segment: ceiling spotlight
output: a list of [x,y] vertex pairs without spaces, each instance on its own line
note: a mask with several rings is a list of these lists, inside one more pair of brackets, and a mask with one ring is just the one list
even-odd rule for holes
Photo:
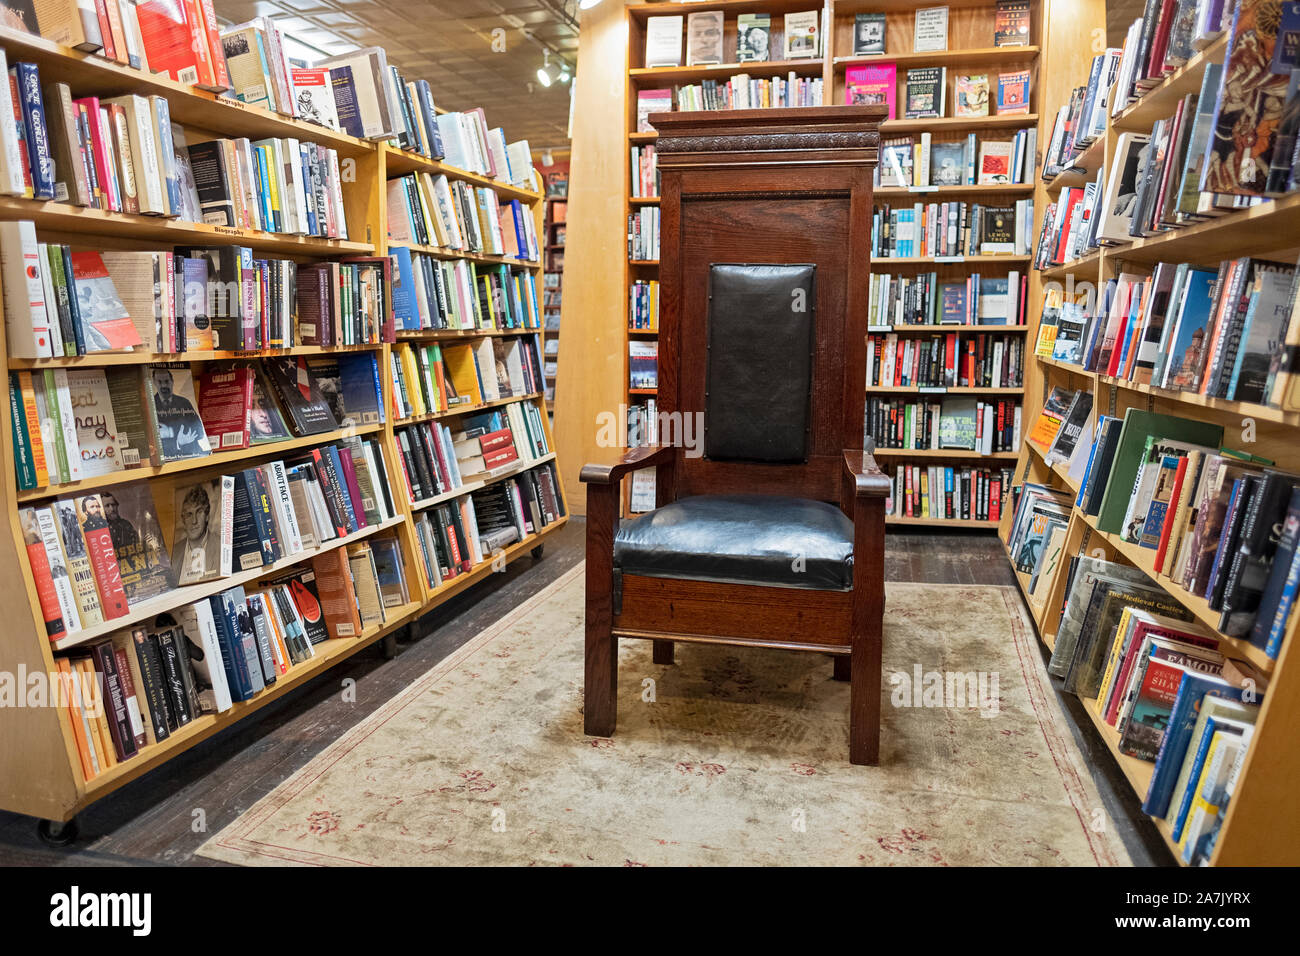
[[550,87],[552,83],[552,79],[551,70],[549,62],[549,51],[544,51],[544,62],[542,67],[538,69],[536,75],[539,83],[544,87]]
[[572,79],[572,75],[567,64],[568,63],[562,63],[558,77],[558,81],[563,84],[569,83]]

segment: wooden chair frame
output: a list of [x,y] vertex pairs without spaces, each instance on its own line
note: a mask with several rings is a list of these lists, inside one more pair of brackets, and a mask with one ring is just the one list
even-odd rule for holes
[[[640,447],[611,462],[584,466],[580,478],[587,485],[585,731],[592,736],[612,736],[616,724],[617,648],[619,638],[652,639],[656,663],[672,663],[675,642],[697,642],[811,651],[835,656],[835,678],[850,681],[850,762],[875,765],[879,758],[884,580],[884,505],[892,484],[862,447],[865,394],[865,349],[873,171],[884,108],[859,106],[655,114],[661,179],[661,305],[659,409],[663,414],[704,407],[702,281],[709,262],[813,262],[818,264],[816,345],[808,459],[795,464],[763,464],[688,457],[683,447]],[[616,577],[612,561],[623,477],[654,466],[658,506],[695,494],[767,493],[836,502],[854,525],[852,589],[843,591],[733,584],[622,574]],[[791,233],[755,237],[753,223],[788,221]]]

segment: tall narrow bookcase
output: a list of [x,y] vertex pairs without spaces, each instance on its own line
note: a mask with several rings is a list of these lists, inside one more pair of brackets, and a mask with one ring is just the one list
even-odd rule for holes
[[[1300,826],[1293,809],[1295,784],[1300,775],[1300,749],[1294,739],[1300,715],[1300,664],[1292,663],[1300,615],[1292,615],[1279,657],[1273,661],[1248,641],[1218,632],[1219,612],[1153,571],[1153,552],[1099,529],[1096,518],[1073,506],[1056,575],[1029,595],[1030,575],[1015,575],[1045,647],[1054,648],[1066,597],[1068,556],[1091,555],[1137,568],[1189,610],[1195,620],[1216,634],[1225,655],[1246,660],[1270,680],[1253,737],[1211,860],[1215,866],[1295,864],[1300,858]],[[1149,276],[1158,262],[1182,262],[1214,268],[1224,259],[1255,255],[1294,263],[1300,244],[1300,196],[1293,195],[1096,252],[1041,272],[1039,282],[1092,282],[1099,289],[1122,272]],[[1099,414],[1122,417],[1131,407],[1223,425],[1226,444],[1241,446],[1291,472],[1300,469],[1300,415],[1261,405],[1219,399],[1116,379],[1049,358],[1034,358],[1042,386],[1027,396],[1025,419],[1028,430],[1053,387],[1089,391],[1093,398],[1091,417],[1081,440],[1089,440]],[[1149,132],[1155,121],[1171,116],[1186,93],[1199,91],[1206,64],[1224,61],[1227,41],[1225,34],[1108,122],[1109,129],[1046,186],[1051,195],[1093,179],[1100,169],[1109,171],[1119,134],[1129,131]],[[1081,704],[1140,804],[1147,794],[1155,764],[1120,753],[1118,732],[1097,712],[1096,701],[1086,700]],[[1041,483],[1077,495],[1079,489],[1064,463],[1047,464],[1041,452],[1026,440],[1016,466],[1016,480]],[[1051,115],[1066,100],[1070,87],[1084,84],[1093,51],[1062,68],[1044,114]],[[1177,860],[1180,856],[1167,820],[1152,820]],[[1005,548],[1011,533],[1011,511],[1005,510],[999,533]],[[1036,337],[1042,295],[1029,303]],[[1244,446],[1229,439],[1253,428],[1255,441]]]
[[[627,31],[627,217],[658,204],[658,197],[637,197],[632,187],[631,148],[655,143],[656,133],[637,130],[637,93],[643,90],[668,89],[712,79],[724,85],[731,76],[743,73],[755,79],[793,74],[823,80],[823,104],[845,103],[846,69],[858,63],[896,64],[898,115],[903,114],[907,69],[925,66],[947,67],[947,115],[936,119],[896,119],[880,123],[881,138],[929,132],[937,141],[961,139],[973,131],[980,139],[1010,140],[1018,130],[1037,126],[1041,63],[1039,41],[1051,3],[1031,3],[1031,32],[1026,45],[995,47],[995,0],[961,0],[949,3],[947,50],[932,52],[913,51],[915,3],[896,0],[724,0],[717,2],[630,3],[626,9]],[[647,21],[651,16],[688,15],[706,11],[724,12],[723,65],[644,68]],[[975,272],[985,278],[1028,273],[1030,255],[873,258],[872,272],[905,275],[935,272],[939,282],[961,280]],[[1017,199],[1034,198],[1036,216],[1043,205],[1044,191],[1032,182],[1011,185],[875,188],[876,203],[965,201],[1014,204]],[[877,448],[876,457],[891,475],[896,467],[913,464],[1002,468],[1013,465],[1018,452],[1004,451],[989,455],[950,449],[909,450]],[[820,58],[782,61],[783,14],[817,10],[827,31]],[[940,401],[944,395],[963,396],[981,401],[1022,400],[1024,388],[876,386],[867,389],[869,398]],[[990,82],[990,116],[957,118],[952,115],[954,75],[961,73],[988,73]],[[770,61],[736,63],[738,15],[767,13],[771,18]],[[871,326],[870,332],[915,337],[955,331],[961,341],[975,334],[1025,335],[1026,325],[943,325]],[[1029,113],[997,115],[995,105],[998,72],[1030,71]],[[856,15],[865,13],[885,15],[885,54],[873,56],[853,56]],[[887,525],[930,525],[994,530],[997,522],[897,515],[887,516]],[[634,282],[657,280],[658,261],[627,259],[623,288],[630,294]],[[631,343],[657,341],[657,331],[631,328],[628,322],[623,354],[626,374]],[[627,374],[623,375],[628,406],[656,398],[657,389],[632,389]],[[1039,291],[1030,275],[1028,301],[1034,302]],[[630,487],[625,489],[624,510],[632,513]]]
[[[10,410],[6,402],[1,423],[7,450],[0,474],[0,596],[12,617],[0,633],[0,669],[11,674],[55,673],[54,651],[86,643],[239,584],[252,585],[325,552],[382,532],[394,532],[401,546],[410,600],[356,637],[332,638],[316,647],[316,656],[293,667],[270,687],[223,713],[200,715],[161,742],[143,747],[138,755],[86,781],[65,707],[6,707],[0,743],[0,807],[52,821],[70,821],[78,811],[308,681],[341,660],[382,639],[524,553],[539,556],[545,540],[566,522],[567,516],[514,543],[471,570],[430,588],[423,585],[419,547],[413,528],[413,513],[436,502],[409,503],[403,490],[394,428],[408,422],[393,420],[390,345],[295,347],[251,352],[97,353],[72,358],[20,359],[10,357],[0,323],[0,351],[9,370],[94,367],[184,360],[197,372],[212,361],[372,350],[379,360],[384,422],[157,466],[128,469],[74,483],[19,490],[15,479]],[[127,615],[53,643],[48,640],[18,518],[19,507],[80,491],[92,491],[131,481],[148,480],[163,531],[173,527],[173,488],[185,483],[279,458],[295,450],[323,444],[353,435],[380,437],[397,513],[389,520],[268,566],[208,583],[183,587],[131,608]],[[66,81],[76,96],[109,96],[126,91],[167,97],[172,119],[184,127],[191,142],[211,136],[292,137],[333,147],[350,173],[341,178],[349,241],[329,240],[206,225],[8,197],[0,198],[0,220],[33,220],[40,240],[98,249],[156,249],[179,245],[242,245],[279,257],[309,262],[349,255],[385,255],[388,251],[385,186],[388,177],[421,170],[493,189],[501,199],[518,199],[530,208],[540,232],[542,200],[540,193],[516,188],[386,145],[360,140],[63,47],[40,37],[0,28],[0,44],[10,61],[37,63],[43,82]],[[541,303],[540,263],[421,247],[430,255],[525,270]],[[414,332],[411,337],[460,340],[538,331]],[[452,499],[527,469],[503,470],[437,500]],[[534,403],[547,423],[541,392],[513,400]],[[429,417],[456,418],[478,409],[462,409]],[[554,459],[553,453],[528,467]],[[545,424],[551,449],[555,440]]]

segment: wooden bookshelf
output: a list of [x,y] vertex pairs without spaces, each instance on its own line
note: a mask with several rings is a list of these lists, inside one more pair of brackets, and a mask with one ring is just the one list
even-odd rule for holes
[[[1196,621],[1218,634],[1220,649],[1228,656],[1244,659],[1268,677],[1269,682],[1238,785],[1223,822],[1210,864],[1220,866],[1300,863],[1300,823],[1287,809],[1300,768],[1300,749],[1295,745],[1294,728],[1300,716],[1300,664],[1292,664],[1300,615],[1293,615],[1276,661],[1246,640],[1218,632],[1220,614],[1203,599],[1153,571],[1153,552],[1099,529],[1096,519],[1073,506],[1066,532],[1064,555],[1091,554],[1138,568],[1155,584],[1183,605]],[[1276,408],[1129,382],[1045,356],[1033,360],[1040,387],[1028,390],[1024,421],[1031,424],[1052,387],[1087,390],[1093,394],[1093,411],[1084,439],[1090,437],[1099,413],[1121,417],[1132,407],[1223,425],[1225,443],[1275,461],[1288,472],[1300,468],[1300,415]],[[1088,281],[1100,287],[1123,271],[1145,276],[1161,261],[1213,265],[1230,258],[1254,256],[1294,263],[1300,242],[1300,197],[1294,194],[1123,245],[1105,247],[1069,264],[1041,271],[1041,279]],[[1075,163],[1085,174],[1062,173],[1047,188],[1076,187],[1110,165],[1120,131],[1149,131],[1154,123],[1171,115],[1184,94],[1199,91],[1206,64],[1223,62],[1227,40],[1223,35],[1110,121],[1108,129]],[[1065,598],[1068,561],[1062,560],[1052,581],[1041,581],[1036,595],[1029,595],[1027,575],[1016,574],[1044,646],[1053,648]],[[1082,704],[1110,756],[1131,785],[1139,804],[1146,796],[1154,765],[1119,753],[1119,734],[1100,717],[1093,700]],[[1016,468],[1017,481],[1034,481],[1077,495],[1079,486],[1064,463],[1047,464],[1039,450],[1026,441]],[[1059,75],[1043,114],[1054,114],[1054,103],[1064,102],[1070,88],[1086,81],[1089,55],[1079,57],[1072,75]],[[1167,821],[1151,821],[1177,861],[1181,858]],[[1036,340],[1041,296],[1030,303],[1031,343]],[[1012,512],[1007,507],[998,531],[1005,545],[1010,535]],[[1050,39],[1046,57],[1056,73],[1055,45]],[[1241,441],[1245,424],[1250,423],[1255,441]]]
[[[415,511],[406,497],[394,428],[421,419],[392,420],[391,346],[381,343],[329,347],[301,346],[255,351],[208,351],[167,354],[139,351],[32,360],[9,357],[0,324],[0,352],[8,369],[83,368],[141,365],[155,361],[186,362],[196,374],[213,361],[370,351],[378,358],[384,421],[152,467],[146,465],[72,483],[19,491],[11,452],[0,476],[0,594],[10,611],[26,606],[31,612],[15,614],[0,634],[0,670],[50,673],[56,669],[54,652],[82,645],[239,584],[251,584],[310,561],[312,557],[377,535],[396,536],[405,565],[410,602],[386,609],[385,619],[354,638],[333,638],[315,647],[315,657],[294,667],[258,695],[224,713],[203,715],[132,757],[86,782],[66,710],[59,708],[9,708],[0,742],[0,808],[62,822],[90,804],[325,672],[328,668],[398,630],[523,554],[540,555],[545,540],[566,522],[570,509],[559,481],[565,516],[454,578],[426,587],[413,523]],[[82,630],[54,644],[48,640],[18,520],[18,508],[26,503],[143,480],[149,482],[164,538],[171,538],[175,488],[201,477],[270,460],[352,436],[378,438],[388,474],[395,514],[385,521],[263,567],[204,584],[181,587],[131,607],[126,617]],[[501,200],[519,200],[530,209],[542,244],[542,194],[479,176],[386,144],[364,141],[59,46],[41,38],[0,27],[0,44],[10,60],[37,63],[42,83],[67,82],[76,96],[136,93],[166,96],[172,118],[192,137],[291,137],[336,149],[352,171],[341,183],[349,240],[332,240],[205,225],[0,196],[0,220],[32,220],[40,240],[98,249],[155,249],[183,246],[244,245],[270,255],[302,261],[389,253],[385,184],[390,177],[420,170],[494,190]],[[555,442],[541,392],[444,413],[446,418],[520,401],[538,406],[551,452],[542,458],[458,490],[448,500],[543,463],[556,461]],[[531,280],[542,313],[541,263],[422,247],[418,251],[484,265],[510,265]],[[539,329],[475,330],[464,332],[424,332],[401,335],[401,340],[476,340],[486,336],[535,336],[544,363]],[[0,428],[10,435],[13,422],[6,402]]]
[[[823,103],[845,103],[845,71],[858,63],[894,63],[898,70],[897,100],[901,115],[908,67],[946,66],[949,116],[935,119],[893,119],[880,124],[881,137],[929,133],[939,140],[961,138],[974,131],[981,139],[1010,140],[1018,130],[1041,125],[1037,109],[1044,26],[1044,4],[1033,4],[1029,45],[997,47],[994,43],[995,0],[962,0],[949,4],[948,50],[920,53],[913,49],[915,4],[898,0],[823,0],[813,3],[790,0],[724,0],[714,3],[665,2],[628,4],[623,14],[626,43],[626,142],[623,150],[624,218],[659,202],[658,197],[633,197],[628,149],[655,143],[657,132],[637,130],[637,92],[646,89],[669,89],[703,80],[727,81],[732,75],[745,74],[753,78],[795,75],[823,80]],[[821,57],[814,59],[652,68],[643,67],[647,18],[719,10],[724,14],[723,57],[734,58],[737,45],[737,16],[748,13],[770,14],[772,56],[780,57],[785,14],[820,9],[828,27]],[[991,116],[952,117],[954,75],[964,72],[989,73],[991,99],[996,99],[997,73],[1029,69],[1031,78],[1030,113],[998,115],[991,104]],[[1022,184],[875,189],[875,202],[897,205],[962,199],[973,202],[1015,203],[1016,199],[1034,197],[1036,210],[1043,203],[1041,187],[1031,182]],[[872,262],[873,273],[940,272],[947,279],[977,271],[987,277],[1027,271],[1031,256],[973,256],[882,258]],[[853,33],[856,13],[884,13],[886,18],[886,54],[868,57],[853,55]],[[622,344],[624,373],[621,397],[599,407],[640,403],[657,391],[629,388],[628,343],[658,340],[658,331],[626,328]],[[897,327],[899,334],[985,333],[996,334],[1024,332],[1021,326]],[[627,260],[622,285],[625,297],[636,280],[653,280],[657,275],[657,260]],[[1021,397],[1023,389],[953,388],[948,394],[1010,398]],[[887,396],[927,394],[915,388],[872,388],[867,392]],[[931,452],[907,452],[908,457],[938,459],[965,457]],[[993,524],[980,521],[943,523],[989,530]],[[984,458],[990,465],[1014,459],[1012,452]],[[629,481],[624,488],[624,511],[631,513]]]

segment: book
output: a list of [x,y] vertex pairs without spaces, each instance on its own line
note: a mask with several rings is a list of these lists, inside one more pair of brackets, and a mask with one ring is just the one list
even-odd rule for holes
[[146,404],[150,427],[151,459],[155,465],[190,458],[206,456],[211,453],[211,448],[201,416],[195,407],[195,400],[192,373],[187,362],[148,365],[145,376]]
[[175,523],[171,562],[176,572],[178,586],[183,586],[230,576],[233,568],[234,482],[233,475],[178,486],[175,492]]
[[946,67],[928,67],[907,70],[906,86],[905,115],[908,119],[939,117],[944,115],[946,103]]
[[340,126],[332,87],[330,70],[322,68],[292,68],[289,72],[289,78],[292,88],[295,109],[299,118],[332,130],[340,130]]
[[972,74],[966,75],[958,74],[954,81],[954,116],[961,117],[986,116],[989,111],[989,79],[987,74]]
[[723,13],[719,11],[704,11],[689,14],[687,18],[687,46],[686,61],[687,65],[709,65],[723,63],[722,43],[723,39]]
[[682,66],[682,41],[684,18],[680,15],[675,16],[653,16],[647,18],[646,23],[644,65],[648,68]]
[[83,332],[86,352],[126,350],[143,345],[138,331],[117,290],[100,253],[92,251],[71,252],[74,294],[77,300],[78,320]]
[[1028,114],[1030,110],[1030,72],[1027,70],[999,73],[997,93],[997,115],[1017,114]]
[[995,11],[994,34],[994,47],[1029,45],[1031,19],[1030,0],[997,0]]
[[1011,183],[1011,144],[1004,141],[986,141],[981,142],[979,146],[977,185],[992,185]]
[[914,52],[934,52],[948,50],[948,20],[949,8],[945,6],[916,9],[914,21]]
[[262,362],[275,398],[285,413],[285,420],[291,427],[295,435],[302,436],[337,430],[339,425],[326,399],[303,358],[270,358]]
[[99,497],[117,559],[120,580],[128,603],[133,605],[167,594],[175,585],[170,560],[165,544],[149,482],[131,482],[102,490]]
[[785,13],[784,18],[784,59],[788,60],[816,58],[821,55],[820,11],[814,10],[805,12]]
[[855,15],[854,28],[853,54],[858,56],[884,54],[886,50],[886,19],[883,13],[859,13]]
[[846,92],[846,102],[852,105],[886,105],[888,109],[888,119],[894,119],[896,112],[896,96],[897,84],[896,65],[892,63],[848,65],[845,72]]
[[[737,18],[737,63],[770,61],[771,25],[770,14],[760,13],[758,14],[740,14]],[[650,91],[639,91],[639,96],[643,93]]]

